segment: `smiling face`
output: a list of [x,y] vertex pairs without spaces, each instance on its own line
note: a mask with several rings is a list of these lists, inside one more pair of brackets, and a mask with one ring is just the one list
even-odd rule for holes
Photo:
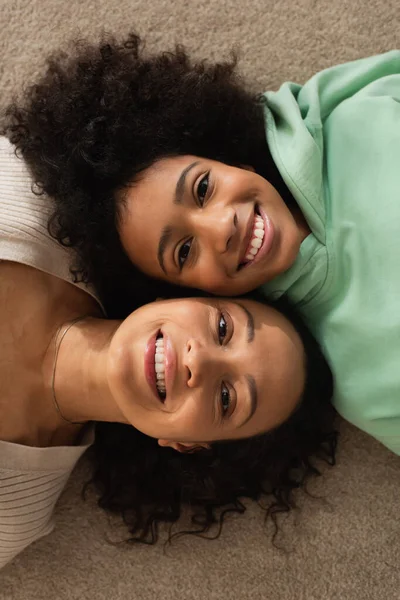
[[119,227],[121,242],[131,261],[149,276],[184,286],[193,287],[221,295],[236,295],[248,292],[288,269],[296,258],[302,239],[301,231],[289,209],[273,186],[250,169],[232,167],[222,163],[192,156],[179,156],[161,160],[145,170],[134,184],[124,192],[124,202]]
[[144,433],[169,443],[178,442],[191,444],[250,437],[274,428],[287,419],[299,403],[305,384],[305,358],[303,346],[298,334],[288,320],[271,307],[242,299],[238,302],[231,300],[188,299],[157,302],[140,308],[123,322],[112,339],[108,357],[108,381],[111,394],[129,423]]

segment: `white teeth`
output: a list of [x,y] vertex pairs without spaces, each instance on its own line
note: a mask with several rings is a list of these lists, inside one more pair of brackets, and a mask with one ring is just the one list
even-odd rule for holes
[[159,392],[165,393],[166,389],[165,382],[165,364],[164,343],[164,339],[165,338],[161,337],[156,340],[155,357],[156,386]]
[[257,238],[253,238],[251,242],[251,246],[256,249],[259,249],[261,247],[262,243],[262,239]]
[[245,259],[245,260],[250,261],[254,259],[262,245],[265,232],[264,229],[264,223],[263,218],[256,214],[254,221],[254,227],[252,235]]

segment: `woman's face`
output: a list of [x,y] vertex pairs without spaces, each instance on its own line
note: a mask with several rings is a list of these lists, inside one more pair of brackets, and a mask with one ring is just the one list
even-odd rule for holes
[[296,258],[301,242],[301,233],[291,213],[274,187],[250,168],[235,168],[222,163],[193,156],[179,156],[160,160],[143,172],[135,183],[122,193],[125,200],[119,224],[119,232],[124,249],[133,263],[150,276],[184,286],[194,287],[219,295],[239,295],[254,289],[288,269]]
[[111,395],[128,422],[144,433],[172,446],[177,442],[188,445],[250,437],[274,428],[288,418],[300,400],[305,384],[305,355],[301,340],[290,322],[278,312],[270,307],[249,300],[207,299],[179,299],[148,304],[136,311],[124,321],[114,335],[109,349],[107,374]]

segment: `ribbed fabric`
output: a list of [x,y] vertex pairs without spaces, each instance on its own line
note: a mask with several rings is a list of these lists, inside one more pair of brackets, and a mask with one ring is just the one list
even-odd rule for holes
[[[15,155],[15,150],[7,138],[0,136],[0,259],[18,262],[28,265],[62,279],[71,282],[70,265],[73,258],[72,251],[60,245],[49,235],[47,227],[53,208],[51,201],[46,195],[35,195],[32,191],[32,179],[24,161]],[[75,284],[90,294],[100,303],[93,290],[84,284]]]
[[54,526],[52,515],[54,507],[77,461],[93,441],[93,431],[89,430],[80,445],[68,447],[36,448],[0,441],[0,569],[8,562],[31,543],[51,532]]
[[[56,502],[76,462],[93,440],[93,432],[89,430],[80,445],[67,447],[36,448],[0,441],[0,568],[32,542],[49,533],[53,528],[52,514]],[[72,283],[69,268],[72,255],[49,236],[47,229],[47,222],[52,210],[51,201],[44,196],[36,196],[31,189],[31,178],[24,162],[15,156],[13,147],[6,138],[0,138],[0,260],[8,260],[26,264]],[[78,285],[95,297],[94,293],[82,284]]]

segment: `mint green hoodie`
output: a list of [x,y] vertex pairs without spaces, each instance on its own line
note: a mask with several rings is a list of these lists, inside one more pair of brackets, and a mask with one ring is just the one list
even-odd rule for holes
[[302,86],[287,82],[276,92],[266,92],[265,118],[267,138],[272,156],[285,182],[301,209],[312,232],[303,242],[295,264],[285,273],[261,287],[269,297],[287,296],[297,307],[321,344],[331,365],[335,379],[334,405],[342,416],[379,440],[400,456],[400,51],[393,51],[386,54],[338,66],[319,73]]

